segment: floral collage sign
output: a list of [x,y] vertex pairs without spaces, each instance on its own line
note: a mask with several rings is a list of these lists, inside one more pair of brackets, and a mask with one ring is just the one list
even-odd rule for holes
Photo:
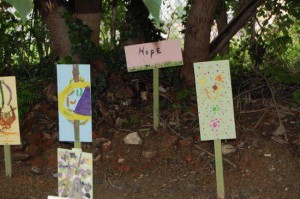
[[57,151],[58,159],[58,193],[60,197],[65,197],[77,199],[93,199],[93,162],[91,153],[85,153],[80,150],[82,149],[75,149],[75,148],[71,150],[58,148],[58,153]]

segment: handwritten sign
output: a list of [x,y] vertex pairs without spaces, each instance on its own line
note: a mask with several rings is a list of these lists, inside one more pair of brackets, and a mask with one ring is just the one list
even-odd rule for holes
[[194,63],[195,79],[196,84],[197,98],[199,118],[200,129],[201,135],[201,140],[211,140],[228,139],[232,139],[236,138],[234,115],[233,107],[232,94],[230,72],[228,59],[223,61],[214,61],[206,62]]
[[182,54],[179,40],[167,40],[167,41],[139,44],[137,45],[125,46],[125,50],[127,66],[128,72],[138,71],[158,68],[162,68],[181,65],[183,64],[182,58]]
[[75,149],[70,150],[58,148],[58,153],[57,151],[58,159],[58,195],[61,197],[77,198],[84,199],[89,199],[93,198],[93,161],[91,153],[85,153],[80,150],[82,149]]
[[[57,65],[58,98],[59,118],[59,141],[75,141],[75,130],[77,129],[79,131],[80,137],[78,141],[85,142],[92,142],[92,134],[91,111],[91,96],[90,73],[90,65]],[[75,128],[74,125],[76,121],[79,125]]]
[[20,132],[19,128],[18,109],[17,101],[16,88],[16,81],[14,76],[10,76],[6,77],[0,77],[0,145],[19,145],[20,143]]

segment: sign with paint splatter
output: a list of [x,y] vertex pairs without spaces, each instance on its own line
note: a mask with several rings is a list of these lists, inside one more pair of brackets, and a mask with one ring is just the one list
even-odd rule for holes
[[195,79],[197,95],[198,110],[199,116],[199,121],[201,136],[201,140],[232,139],[236,138],[234,115],[233,107],[232,94],[230,71],[228,59],[222,61],[214,61],[206,62],[194,63]]
[[14,76],[9,76],[7,77],[0,77],[0,145],[17,145],[21,144],[20,141],[20,132],[19,128],[18,109],[17,101],[16,88],[16,81]]
[[70,198],[62,197],[52,196],[48,196],[47,199],[72,199]]
[[[79,142],[92,142],[92,134],[91,111],[91,96],[90,73],[90,65],[57,65],[58,98],[59,118],[59,141],[75,141],[74,132],[77,127],[79,131]],[[80,124],[76,127],[75,123]]]
[[181,65],[183,64],[182,53],[179,40],[167,40],[165,41],[155,42],[151,43],[147,43],[135,45],[125,46],[125,52],[128,72],[147,70],[157,68],[162,68]]
[[57,151],[58,159],[58,193],[59,197],[77,198],[84,199],[93,199],[93,170],[92,153],[84,153],[79,149],[74,149],[70,150],[58,148],[58,153]]

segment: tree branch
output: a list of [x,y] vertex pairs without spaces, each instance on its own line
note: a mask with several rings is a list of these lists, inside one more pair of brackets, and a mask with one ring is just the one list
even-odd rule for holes
[[221,33],[211,42],[209,47],[210,49],[210,59],[213,59],[214,56],[223,49],[223,48],[230,40],[246,23],[255,13],[257,8],[265,2],[265,0],[251,0],[241,9],[239,13],[235,16]]

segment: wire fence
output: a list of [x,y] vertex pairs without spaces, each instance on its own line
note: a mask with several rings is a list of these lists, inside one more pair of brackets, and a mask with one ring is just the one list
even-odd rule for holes
[[185,0],[163,0],[162,5],[160,17],[162,23],[161,28],[163,32],[162,36],[166,39],[179,39],[181,40],[181,44],[183,44],[184,36],[183,30],[185,29],[183,22],[184,22],[186,14],[186,9],[187,1]]

